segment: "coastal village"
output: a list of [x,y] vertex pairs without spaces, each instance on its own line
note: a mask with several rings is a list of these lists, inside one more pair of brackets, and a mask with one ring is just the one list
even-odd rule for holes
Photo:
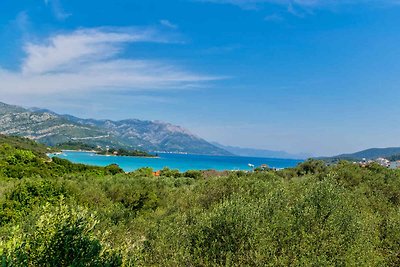
[[365,158],[358,162],[354,162],[354,164],[358,164],[363,167],[365,167],[369,165],[374,163],[390,169],[400,169],[400,160],[395,161],[391,161],[385,158],[381,157],[380,157],[373,160],[368,160]]

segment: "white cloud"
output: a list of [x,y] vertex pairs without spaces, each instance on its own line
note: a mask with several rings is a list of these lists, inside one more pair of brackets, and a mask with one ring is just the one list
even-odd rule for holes
[[72,15],[71,13],[67,13],[62,7],[60,0],[44,0],[45,5],[51,7],[53,14],[58,20],[62,21],[66,19]]
[[26,56],[23,60],[19,71],[12,71],[0,67],[0,95],[5,96],[24,96],[29,95],[39,97],[43,95],[52,95],[86,93],[93,93],[103,91],[111,92],[126,91],[139,91],[181,89],[193,88],[193,86],[200,86],[205,82],[219,79],[215,77],[196,74],[169,63],[155,60],[140,60],[123,58],[123,53],[126,45],[137,42],[169,42],[168,38],[164,37],[160,33],[153,30],[140,30],[132,28],[97,28],[95,29],[81,29],[71,33],[57,34],[42,42],[25,44],[24,49]]
[[174,29],[177,29],[178,27],[177,25],[173,23],[168,20],[160,20],[160,24],[166,27]]

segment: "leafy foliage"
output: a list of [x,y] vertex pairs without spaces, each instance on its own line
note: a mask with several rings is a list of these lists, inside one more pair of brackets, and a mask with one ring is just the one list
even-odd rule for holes
[[364,168],[345,161],[329,166],[320,161],[312,160],[303,163],[294,168],[277,171],[267,169],[254,172],[210,172],[189,171],[184,173],[174,170],[162,169],[156,177],[151,168],[143,168],[127,174],[117,166],[96,167],[79,164],[56,158],[51,161],[37,152],[42,150],[31,143],[29,151],[15,139],[11,143],[1,143],[0,148],[0,252],[3,266],[400,266],[400,171],[373,165]]
[[120,266],[122,263],[120,256],[116,253],[105,250],[98,239],[93,235],[93,229],[97,223],[92,214],[86,209],[78,207],[71,207],[65,204],[62,200],[55,206],[46,205],[38,210],[34,217],[35,223],[32,230],[33,234],[29,231],[24,230],[19,227],[14,227],[12,230],[13,238],[4,245],[3,256],[3,260],[7,265],[24,266]]

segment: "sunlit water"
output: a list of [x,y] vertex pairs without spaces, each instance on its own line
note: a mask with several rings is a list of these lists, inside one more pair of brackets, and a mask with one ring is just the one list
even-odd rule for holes
[[283,168],[294,167],[302,160],[286,159],[260,158],[252,157],[224,156],[214,156],[175,154],[159,154],[159,158],[128,157],[106,156],[88,152],[65,151],[61,154],[57,155],[53,154],[49,156],[56,156],[60,158],[67,159],[75,163],[80,163],[97,166],[106,166],[112,164],[117,164],[126,171],[132,171],[144,167],[150,167],[155,170],[159,170],[165,167],[172,169],[177,169],[183,172],[189,170],[207,170],[211,169],[220,171],[227,170],[250,170],[249,163],[256,167],[265,164],[272,168]]

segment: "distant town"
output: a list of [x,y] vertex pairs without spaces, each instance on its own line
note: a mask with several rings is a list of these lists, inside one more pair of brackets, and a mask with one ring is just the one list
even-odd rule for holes
[[392,161],[382,157],[380,157],[373,160],[368,160],[365,158],[358,162],[352,162],[361,166],[362,167],[366,167],[372,164],[378,164],[384,167],[386,167],[390,169],[400,169],[400,160]]

